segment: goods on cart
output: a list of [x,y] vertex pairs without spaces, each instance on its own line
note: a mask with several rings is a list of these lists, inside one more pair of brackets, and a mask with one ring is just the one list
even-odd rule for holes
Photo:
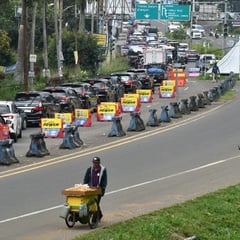
[[101,193],[101,188],[94,188],[87,185],[75,184],[75,186],[62,190],[61,193],[66,196],[66,202],[63,206],[61,210],[60,217],[64,218],[67,226],[70,228],[74,226],[76,221],[78,221],[83,224],[87,224],[88,223],[90,228],[96,228],[98,224],[99,220],[99,214],[98,197]]
[[91,187],[90,187],[87,185],[76,184],[74,185],[76,186],[65,189],[62,190],[62,194],[66,196],[82,196],[93,195],[97,195],[101,194],[101,188]]

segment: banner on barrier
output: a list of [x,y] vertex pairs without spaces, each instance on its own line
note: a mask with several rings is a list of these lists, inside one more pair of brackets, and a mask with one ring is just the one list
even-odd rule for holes
[[52,118],[42,118],[41,121],[41,133],[46,137],[62,138],[63,136],[63,121],[62,119]]
[[153,99],[152,92],[152,90],[150,89],[137,89],[137,94],[139,94],[140,98],[140,102],[143,103],[151,103]]
[[119,102],[101,102],[102,105],[104,105],[104,104],[109,106],[110,105],[114,105],[116,108],[116,116],[119,116],[121,113],[121,106]]
[[105,102],[100,104],[99,104],[97,108],[97,120],[100,121],[112,121],[112,118],[116,116],[117,114],[117,104],[113,102]]
[[159,89],[159,98],[175,98],[176,94],[176,87],[174,86],[169,85],[171,86],[160,86]]
[[130,93],[126,94],[126,92],[123,97],[126,98],[139,98],[140,97],[138,93]]
[[125,97],[125,95],[122,99],[121,97],[121,103],[122,111],[125,112],[134,112],[139,111],[140,107],[140,99],[138,94],[137,93],[137,97]]
[[176,80],[163,80],[162,82],[162,86],[171,86],[175,87],[176,85]]
[[75,116],[74,123],[75,123],[80,126],[89,127],[92,125],[91,113],[89,109],[75,109]]
[[54,118],[58,119],[62,119],[63,120],[63,124],[66,125],[68,125],[72,123],[73,121],[73,117],[72,113],[55,113],[54,116]]

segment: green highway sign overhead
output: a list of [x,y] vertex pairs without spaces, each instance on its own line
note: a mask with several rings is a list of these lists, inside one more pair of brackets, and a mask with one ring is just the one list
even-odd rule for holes
[[158,4],[136,4],[136,19],[141,20],[157,20],[159,19],[159,15]]
[[158,20],[177,21],[190,21],[190,14],[191,6],[189,5],[169,4],[136,4],[136,6],[135,15],[137,20]]
[[160,18],[161,20],[178,21],[189,21],[190,19],[190,5],[186,5],[170,4],[161,4],[160,7]]

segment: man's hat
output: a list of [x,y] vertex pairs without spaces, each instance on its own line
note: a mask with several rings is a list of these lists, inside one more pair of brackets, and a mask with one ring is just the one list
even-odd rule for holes
[[92,161],[98,163],[100,163],[100,158],[98,157],[94,157]]

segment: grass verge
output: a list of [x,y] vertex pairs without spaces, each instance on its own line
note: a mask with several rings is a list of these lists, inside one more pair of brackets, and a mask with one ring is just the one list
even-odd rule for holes
[[188,237],[194,236],[196,240],[240,240],[240,222],[238,221],[240,209],[240,185],[236,185],[218,191],[213,193],[210,193],[192,200],[163,209],[123,222],[97,230],[73,239],[76,240],[141,240],[183,240]]

